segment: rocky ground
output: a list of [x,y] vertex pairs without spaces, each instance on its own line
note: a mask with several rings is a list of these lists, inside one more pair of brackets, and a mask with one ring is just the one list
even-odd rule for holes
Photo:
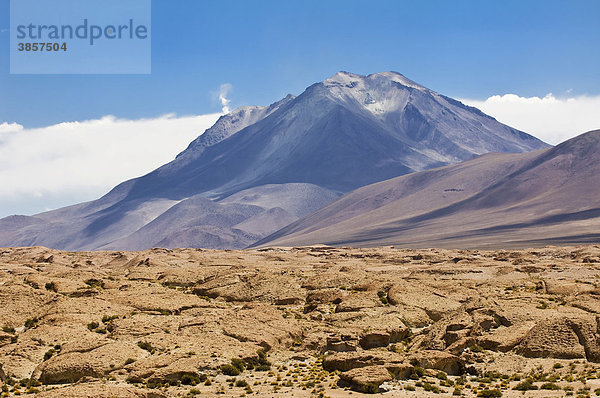
[[359,396],[363,393],[379,393],[388,396],[522,396],[541,397],[564,396],[584,397],[600,395],[600,246],[508,251],[408,250],[390,248],[346,249],[323,247],[229,251],[188,249],[133,252],[64,252],[40,248],[0,249],[0,374],[2,396],[35,394],[44,397],[286,396]]

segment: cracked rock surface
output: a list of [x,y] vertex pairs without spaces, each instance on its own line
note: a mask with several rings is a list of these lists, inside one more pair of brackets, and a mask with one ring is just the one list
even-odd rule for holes
[[[236,251],[189,249],[154,249],[141,252],[65,252],[38,247],[0,249],[0,383],[2,396],[37,394],[41,397],[160,397],[200,395],[251,396],[345,396],[349,394],[378,393],[401,396],[421,396],[458,393],[476,397],[481,391],[498,389],[505,396],[522,396],[518,384],[528,379],[542,396],[561,396],[566,388],[581,389],[595,385],[600,365],[600,247],[592,246],[496,251],[376,248],[360,249],[314,246]],[[545,382],[557,385],[561,390],[542,390]]]

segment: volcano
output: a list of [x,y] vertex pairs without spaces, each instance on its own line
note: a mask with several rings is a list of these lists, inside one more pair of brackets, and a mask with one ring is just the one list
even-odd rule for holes
[[385,72],[363,76],[343,71],[325,80],[312,85],[297,97],[290,95],[267,107],[243,107],[223,116],[171,162],[144,176],[124,182],[97,200],[31,216],[13,216],[0,220],[0,246],[27,246],[38,245],[67,250],[119,249],[136,250],[157,246],[170,247],[243,248],[319,209],[346,193],[364,186],[403,175],[460,162],[490,152],[520,153],[549,147],[545,143],[528,134],[505,125],[476,109],[424,87],[395,72]]

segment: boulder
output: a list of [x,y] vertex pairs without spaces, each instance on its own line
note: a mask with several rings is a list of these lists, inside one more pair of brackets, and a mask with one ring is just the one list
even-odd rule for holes
[[596,319],[576,319],[572,321],[573,328],[578,337],[581,344],[583,345],[587,361],[600,362],[600,334],[597,326],[600,325],[600,317],[596,317]]
[[326,304],[339,304],[347,293],[345,291],[338,289],[321,289],[317,290],[311,291],[307,294],[306,301],[307,303]]
[[74,383],[84,377],[100,378],[124,366],[127,359],[140,357],[143,355],[143,351],[135,345],[128,343],[110,343],[102,346],[88,352],[72,352],[55,356],[43,362],[34,370],[33,377],[45,384],[53,384]]
[[365,393],[379,393],[379,386],[385,382],[392,381],[393,379],[389,371],[383,366],[367,366],[365,367],[357,368],[344,372],[340,374],[340,379],[348,383],[354,390]]
[[449,312],[455,311],[461,307],[461,303],[453,299],[432,291],[425,287],[415,284],[404,283],[392,285],[388,293],[388,297],[390,304],[402,307],[408,306],[411,307],[416,307],[424,310],[433,321],[437,321]]
[[169,363],[167,366],[156,369],[152,376],[148,378],[148,382],[173,382],[182,381],[186,377],[193,379],[198,379],[199,375],[198,371],[202,364],[197,358],[192,357],[190,358],[182,358]]
[[363,349],[367,349],[379,347],[385,347],[389,345],[391,341],[391,334],[385,330],[373,331],[369,331],[363,334],[360,339],[360,345]]
[[326,351],[340,352],[355,351],[357,350],[357,338],[353,336],[349,335],[341,335],[333,334],[327,337]]
[[379,299],[376,292],[372,291],[368,291],[366,292],[357,292],[349,295],[343,298],[340,303],[336,307],[335,312],[356,312],[360,311],[364,309],[373,308],[383,305]]
[[386,365],[386,369],[393,375],[395,379],[404,380],[409,379],[414,371],[414,366],[407,363],[393,363]]
[[477,344],[483,348],[494,351],[508,352],[518,345],[527,335],[534,325],[534,322],[526,322],[522,324],[518,324],[506,327],[502,326],[487,334],[485,334],[477,338]]
[[157,390],[150,390],[128,386],[114,385],[95,382],[97,383],[85,383],[77,384],[63,388],[59,388],[39,393],[34,396],[44,398],[52,398],[56,397],[67,398],[112,398],[116,397],[123,398],[165,398],[168,396]]
[[386,361],[386,357],[382,356],[379,352],[375,353],[363,352],[339,352],[325,357],[323,361],[323,368],[328,371],[331,372],[338,370],[344,372],[356,368],[360,368],[372,365],[383,365]]
[[463,361],[455,355],[443,351],[429,350],[424,350],[410,357],[410,363],[415,366],[419,366],[426,369],[431,369],[440,370],[450,375],[460,375],[464,373],[465,367]]
[[0,331],[0,347],[11,343],[11,339],[13,338],[13,335],[2,331]]
[[305,294],[297,283],[274,272],[257,273],[241,272],[243,273],[232,274],[221,276],[211,279],[194,289],[196,294],[213,298],[220,297],[227,301],[236,302],[261,302],[274,303],[281,300],[280,305],[285,305],[304,302],[305,298]]
[[539,358],[557,358],[566,359],[585,358],[585,349],[580,340],[574,328],[574,324],[569,318],[563,317],[557,317],[542,320],[535,325],[516,348],[517,353],[526,357]]
[[233,337],[242,342],[253,342],[259,345],[268,351],[275,347],[289,346],[298,338],[302,335],[302,331],[296,319],[290,318],[283,318],[280,312],[273,308],[262,304],[249,305],[238,311],[222,321],[222,326],[223,334]]
[[139,360],[126,366],[125,369],[130,373],[127,377],[127,381],[133,383],[141,383],[150,378],[157,379],[166,376],[169,372],[168,370],[161,375],[155,376],[156,372],[167,367],[186,357],[182,354],[167,354],[165,355],[153,355]]

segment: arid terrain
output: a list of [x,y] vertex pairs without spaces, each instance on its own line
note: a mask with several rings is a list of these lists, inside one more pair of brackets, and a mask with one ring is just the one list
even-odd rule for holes
[[0,373],[3,396],[35,394],[40,397],[165,397],[188,396],[359,396],[366,392],[395,396],[542,397],[565,396],[584,397],[600,395],[600,246],[558,247],[511,251],[411,250],[392,248],[352,249],[315,246],[302,248],[225,251],[193,249],[158,249],[136,252],[65,252],[38,247],[0,249]]

